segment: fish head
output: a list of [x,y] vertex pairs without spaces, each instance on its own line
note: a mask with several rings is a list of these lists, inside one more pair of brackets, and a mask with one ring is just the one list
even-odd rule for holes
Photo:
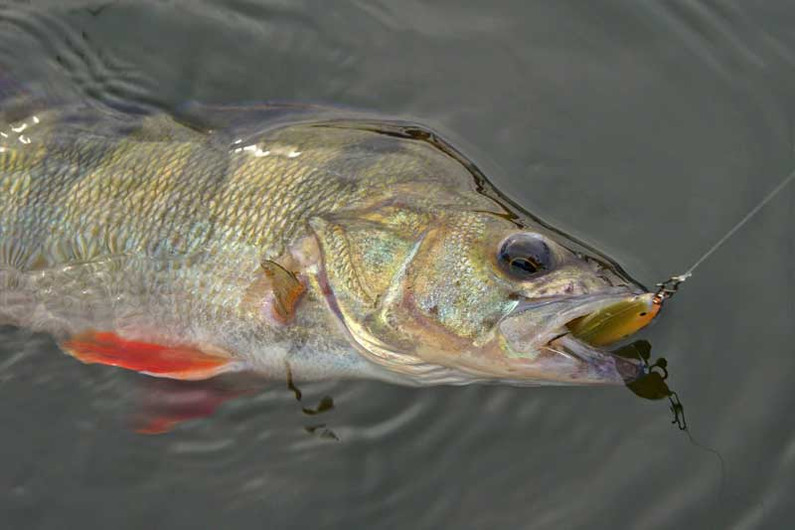
[[[312,223],[321,248],[324,280],[330,304],[360,352],[369,359],[421,383],[465,383],[473,381],[496,381],[517,384],[618,384],[638,378],[644,371],[643,364],[612,355],[602,347],[636,331],[654,317],[653,297],[608,260],[566,242],[564,237],[539,227],[525,226],[506,216],[489,211],[463,210],[424,212],[393,206],[345,218],[316,220]],[[625,315],[616,319],[614,309]]]

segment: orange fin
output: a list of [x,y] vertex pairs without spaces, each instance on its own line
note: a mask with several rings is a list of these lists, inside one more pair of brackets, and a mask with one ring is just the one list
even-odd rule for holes
[[90,331],[73,337],[62,343],[63,350],[86,364],[96,363],[120,367],[153,376],[184,380],[195,380],[206,379],[226,372],[240,370],[241,363],[220,355],[207,353],[195,347],[178,345],[165,345],[124,339],[112,332],[102,332]]

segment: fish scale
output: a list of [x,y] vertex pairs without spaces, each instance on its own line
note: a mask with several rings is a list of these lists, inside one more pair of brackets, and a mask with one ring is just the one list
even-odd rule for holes
[[[72,137],[45,122],[27,129],[33,143],[29,149],[15,149],[0,153],[0,167],[13,170],[0,173],[1,198],[0,232],[5,250],[0,266],[24,275],[34,270],[46,270],[49,297],[67,296],[63,288],[53,292],[61,267],[110,258],[121,252],[128,263],[111,274],[83,277],[83,291],[92,289],[100,277],[117,284],[113,289],[146,299],[135,302],[168,320],[189,321],[206,315],[239,317],[237,309],[247,281],[229,281],[240,272],[254,273],[260,256],[279,255],[306,230],[306,220],[312,216],[332,212],[355,203],[362,198],[366,180],[340,179],[340,174],[320,169],[340,154],[323,142],[307,147],[317,152],[311,163],[285,156],[254,157],[219,148],[210,135],[197,135],[168,119],[146,119],[132,134],[114,136],[102,134]],[[180,272],[147,271],[146,261],[203,252],[207,255]],[[167,303],[151,293],[156,285],[168,285],[166,290],[186,296],[180,299],[180,319],[168,314],[177,302]],[[283,146],[278,138],[270,143],[277,151],[294,152],[302,140],[290,134]],[[367,133],[352,131],[342,142],[351,145]],[[135,277],[151,286],[131,285]],[[339,136],[319,129],[318,136]],[[80,289],[74,278],[66,284]],[[146,127],[157,128],[149,138]]]

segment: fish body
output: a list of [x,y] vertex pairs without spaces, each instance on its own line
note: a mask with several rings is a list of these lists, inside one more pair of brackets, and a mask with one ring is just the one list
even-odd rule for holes
[[544,226],[503,199],[471,162],[430,130],[405,122],[342,116],[336,112],[300,113],[289,120],[239,108],[205,109],[206,121],[166,115],[125,115],[105,109],[49,110],[0,123],[0,321],[52,333],[66,351],[85,361],[117,365],[160,376],[192,380],[240,370],[301,380],[348,377],[374,378],[405,384],[465,383],[475,381],[505,381],[520,384],[612,384],[636,377],[643,368],[576,339],[565,324],[613,305],[648,295],[613,263]]

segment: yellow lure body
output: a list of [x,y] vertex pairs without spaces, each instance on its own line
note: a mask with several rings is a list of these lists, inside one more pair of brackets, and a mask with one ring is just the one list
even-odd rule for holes
[[633,334],[650,323],[655,317],[661,308],[658,297],[653,293],[645,293],[611,305],[580,318],[568,324],[568,327],[576,338],[595,346],[602,346],[612,344]]

